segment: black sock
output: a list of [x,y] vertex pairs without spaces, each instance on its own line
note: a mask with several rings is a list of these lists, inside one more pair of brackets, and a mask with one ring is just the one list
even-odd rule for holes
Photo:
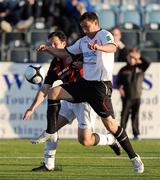
[[118,126],[118,130],[117,130],[116,134],[114,134],[115,137],[122,147],[126,152],[128,155],[130,159],[135,157],[136,155],[136,153],[135,153],[128,137],[126,133],[126,132],[122,127]]
[[55,100],[52,100],[48,99],[48,103],[47,114],[47,127],[46,132],[50,134],[54,133],[56,130],[56,123],[58,118],[58,114],[60,109],[60,101],[58,100],[59,101]]
[[99,143],[100,139],[99,135],[97,133],[93,133],[93,134],[95,137],[95,141],[94,146],[95,146]]

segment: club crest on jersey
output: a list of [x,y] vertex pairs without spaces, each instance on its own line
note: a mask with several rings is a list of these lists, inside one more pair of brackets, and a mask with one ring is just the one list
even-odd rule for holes
[[111,37],[109,35],[107,36],[106,37],[107,41],[111,41]]

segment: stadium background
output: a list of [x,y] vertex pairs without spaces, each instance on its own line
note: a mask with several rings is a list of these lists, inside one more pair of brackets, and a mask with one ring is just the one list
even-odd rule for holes
[[[20,30],[13,29],[11,32],[4,32],[5,29],[1,29],[0,34],[0,42],[1,46],[0,51],[0,117],[0,138],[29,138],[38,136],[46,126],[45,110],[46,106],[45,102],[40,106],[30,120],[24,123],[22,120],[22,116],[25,109],[31,102],[39,86],[29,84],[24,78],[24,72],[27,65],[33,63],[42,64],[45,69],[47,70],[50,61],[52,57],[46,53],[40,54],[35,51],[36,46],[43,41],[45,41],[48,33],[54,30],[55,27],[45,28],[45,21],[36,21],[33,17],[33,20],[26,29]],[[143,85],[143,89],[142,104],[140,114],[140,127],[142,138],[153,139],[153,138],[160,139],[160,110],[159,106],[160,96],[160,62],[160,32],[159,28],[160,18],[160,2],[157,0],[137,0],[133,1],[129,0],[90,0],[90,2],[99,16],[102,27],[109,29],[117,25],[121,26],[122,34],[122,39],[128,47],[137,47],[141,49],[143,55],[147,56],[152,63],[146,73]],[[70,125],[60,131],[60,136],[63,138],[76,138],[77,134],[77,126],[76,121],[70,126]],[[113,102],[115,109],[116,119],[120,118],[121,103],[118,91],[114,88],[113,95]],[[113,82],[119,69],[124,63],[116,62],[114,71]],[[104,131],[103,126],[101,126],[101,122],[97,119],[96,130],[100,131]],[[127,128],[130,138],[132,136],[130,123]],[[70,39],[70,43],[74,41],[73,34],[70,34],[69,39]],[[24,22],[29,22],[30,19]],[[22,2],[21,0],[17,2]]]

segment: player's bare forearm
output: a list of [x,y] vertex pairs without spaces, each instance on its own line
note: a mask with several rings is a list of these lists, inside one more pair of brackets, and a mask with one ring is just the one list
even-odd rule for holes
[[89,44],[88,47],[92,50],[97,50],[110,53],[111,52],[116,52],[117,48],[115,44],[110,44],[112,43],[104,45],[93,44]]
[[23,120],[28,120],[31,116],[37,107],[42,103],[46,96],[46,92],[45,94],[44,92],[40,90],[37,94],[31,106],[27,109],[25,113],[24,112]]
[[64,49],[53,48],[52,46],[48,46],[44,44],[42,44],[37,48],[37,52],[38,51],[44,52],[43,51],[47,52],[52,55],[56,56],[63,59],[64,58],[66,58],[70,56],[68,52]]
[[46,96],[46,92],[45,94],[41,89],[37,94],[31,106],[30,107],[31,110],[32,108],[33,112],[44,100]]
[[117,48],[115,44],[105,44],[107,45],[99,46],[99,50],[102,51],[110,53],[112,52],[116,52]]
[[69,57],[70,56],[68,52],[64,49],[60,49],[54,48],[50,46],[49,45],[46,49],[47,52],[58,57],[63,59]]

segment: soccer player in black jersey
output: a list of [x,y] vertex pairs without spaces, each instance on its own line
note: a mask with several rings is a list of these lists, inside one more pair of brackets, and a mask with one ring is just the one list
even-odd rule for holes
[[[115,139],[111,134],[107,134],[93,133],[94,123],[96,118],[96,114],[90,106],[86,103],[81,103],[75,104],[65,101],[61,102],[61,109],[60,106],[60,101],[52,101],[48,100],[47,119],[47,129],[36,139],[32,140],[33,143],[45,143],[44,160],[44,164],[38,168],[34,168],[33,171],[43,171],[54,170],[55,166],[55,159],[56,149],[58,141],[57,131],[62,127],[67,124],[71,122],[77,117],[78,123],[78,138],[80,143],[86,146],[101,145],[109,145],[115,152],[118,156],[120,153],[120,149]],[[79,56],[74,56],[62,59],[55,57],[52,61],[49,68],[47,75],[45,79],[44,84],[38,93],[33,103],[30,107],[26,112],[23,119],[26,119],[30,117],[36,107],[37,104],[41,103],[44,99],[48,91],[52,86],[56,86],[60,83],[65,83],[78,81],[83,74],[82,63],[83,59],[82,55],[77,55]],[[52,47],[61,48],[65,48],[67,39],[63,32],[58,31],[51,33],[48,37],[49,43]]]

